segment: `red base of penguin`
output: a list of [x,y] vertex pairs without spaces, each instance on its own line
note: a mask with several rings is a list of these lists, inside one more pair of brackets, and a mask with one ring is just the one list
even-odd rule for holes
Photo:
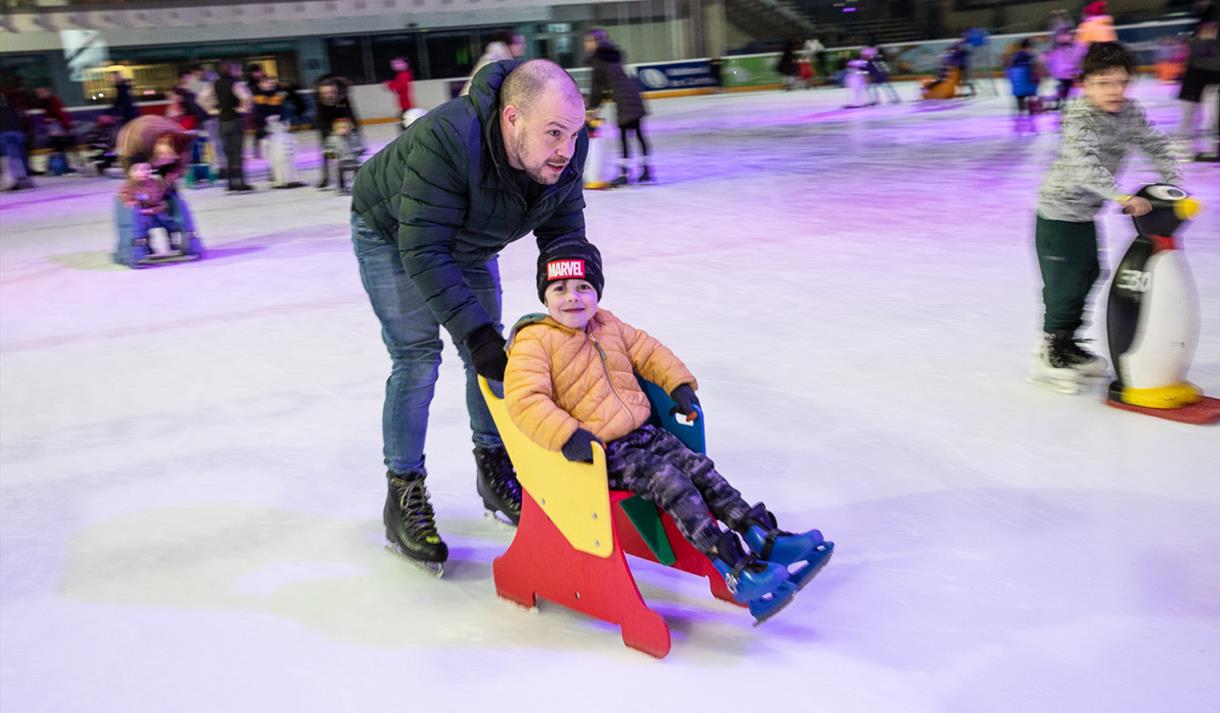
[[1187,406],[1171,409],[1159,409],[1136,406],[1111,399],[1107,399],[1106,403],[1113,407],[1125,410],[1179,422],[1199,425],[1220,422],[1220,399],[1204,396],[1201,400]]

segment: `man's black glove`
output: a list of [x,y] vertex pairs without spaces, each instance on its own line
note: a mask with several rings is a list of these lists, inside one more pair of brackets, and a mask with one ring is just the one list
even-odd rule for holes
[[678,413],[694,418],[696,413],[695,409],[700,403],[694,391],[689,384],[682,384],[674,389],[670,396],[677,405],[670,411],[671,415]]
[[476,372],[490,381],[503,381],[507,362],[507,355],[504,350],[506,342],[493,325],[487,324],[478,328],[467,337],[466,342]]
[[595,435],[584,429],[578,428],[562,447],[561,452],[567,460],[575,462],[593,463],[593,458],[592,442],[600,442]]

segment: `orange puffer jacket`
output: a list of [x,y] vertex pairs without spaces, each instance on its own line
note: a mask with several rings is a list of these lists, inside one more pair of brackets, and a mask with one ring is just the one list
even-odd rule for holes
[[635,372],[662,387],[668,394],[683,383],[697,389],[697,382],[682,362],[655,338],[626,324],[607,311],[599,310],[583,331],[567,328],[546,315],[530,315],[519,321],[510,340],[508,364],[504,381],[506,405],[514,423],[532,440],[550,451],[559,451],[578,428],[584,428],[606,443],[625,436],[648,421],[651,411],[650,403],[636,380]]
[[1076,29],[1076,42],[1086,44],[1101,42],[1112,42],[1117,41],[1117,34],[1113,24],[1113,19],[1107,15],[1100,15],[1083,20]]

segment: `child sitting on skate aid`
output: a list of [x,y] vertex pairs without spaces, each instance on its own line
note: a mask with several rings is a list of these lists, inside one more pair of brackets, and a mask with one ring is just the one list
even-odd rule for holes
[[533,442],[574,462],[593,462],[593,442],[603,444],[610,489],[633,491],[671,516],[682,535],[712,562],[739,603],[746,604],[759,623],[779,612],[828,562],[834,547],[817,529],[798,534],[779,530],[775,517],[760,503],[751,507],[715,469],[712,460],[687,448],[674,434],[649,423],[652,409],[635,373],[665,389],[688,419],[699,418],[696,381],[682,362],[660,342],[598,307],[604,282],[599,252],[588,243],[559,240],[547,246],[539,256],[538,290],[548,314],[527,316],[518,322],[509,341],[509,358],[504,381],[504,402],[514,425]]

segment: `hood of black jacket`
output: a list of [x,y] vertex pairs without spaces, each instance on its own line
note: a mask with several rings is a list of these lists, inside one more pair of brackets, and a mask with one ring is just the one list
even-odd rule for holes
[[485,65],[472,79],[468,96],[482,124],[485,145],[488,146],[497,171],[504,180],[513,183],[498,119],[500,111],[499,93],[504,80],[513,69],[520,64],[521,60],[500,60]]
[[600,61],[616,63],[621,63],[623,56],[621,51],[613,45],[604,43],[598,45],[593,56],[595,60]]

